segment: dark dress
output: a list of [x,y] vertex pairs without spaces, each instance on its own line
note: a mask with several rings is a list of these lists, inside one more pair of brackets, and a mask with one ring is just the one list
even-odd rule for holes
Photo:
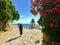
[[19,30],[21,36],[23,33],[23,29],[22,24],[19,24]]

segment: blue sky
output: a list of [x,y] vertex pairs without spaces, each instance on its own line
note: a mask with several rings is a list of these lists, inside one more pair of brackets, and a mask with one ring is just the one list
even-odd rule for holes
[[37,24],[37,21],[40,17],[39,13],[37,16],[33,16],[30,12],[31,8],[30,5],[31,7],[30,0],[12,0],[12,1],[15,6],[16,10],[18,10],[18,11],[20,15],[20,19],[18,21],[14,21],[14,23],[30,23],[30,22],[32,18],[35,19],[35,20]]

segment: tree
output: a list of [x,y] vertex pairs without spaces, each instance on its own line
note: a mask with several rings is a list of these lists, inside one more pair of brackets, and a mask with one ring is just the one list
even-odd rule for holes
[[0,22],[3,22],[5,26],[7,22],[11,20],[18,20],[20,18],[19,15],[18,11],[16,9],[11,0],[0,0]]
[[[31,0],[31,6],[32,4],[31,9],[32,9],[31,13],[35,15],[38,13],[41,15],[41,19],[37,22],[41,25],[45,27],[43,29],[42,27],[42,32],[47,35],[50,39],[50,40],[58,42],[60,42],[60,35],[59,37],[60,33],[60,0]],[[42,22],[42,23],[41,24],[41,22]]]

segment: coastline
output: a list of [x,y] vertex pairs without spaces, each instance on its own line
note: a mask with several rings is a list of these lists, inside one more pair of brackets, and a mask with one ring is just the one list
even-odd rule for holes
[[[31,24],[22,24],[23,28],[30,29],[31,29]],[[40,26],[37,24],[36,23],[34,29],[36,29],[40,30]],[[18,26],[18,24],[14,24],[12,25]]]

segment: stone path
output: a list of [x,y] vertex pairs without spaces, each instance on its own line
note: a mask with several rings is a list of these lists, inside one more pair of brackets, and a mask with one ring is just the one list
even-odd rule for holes
[[43,38],[41,30],[31,29],[25,29],[23,30],[23,34],[20,38],[19,29],[15,26],[12,30],[8,32],[4,35],[0,36],[0,45],[41,45],[42,41],[42,36]]

